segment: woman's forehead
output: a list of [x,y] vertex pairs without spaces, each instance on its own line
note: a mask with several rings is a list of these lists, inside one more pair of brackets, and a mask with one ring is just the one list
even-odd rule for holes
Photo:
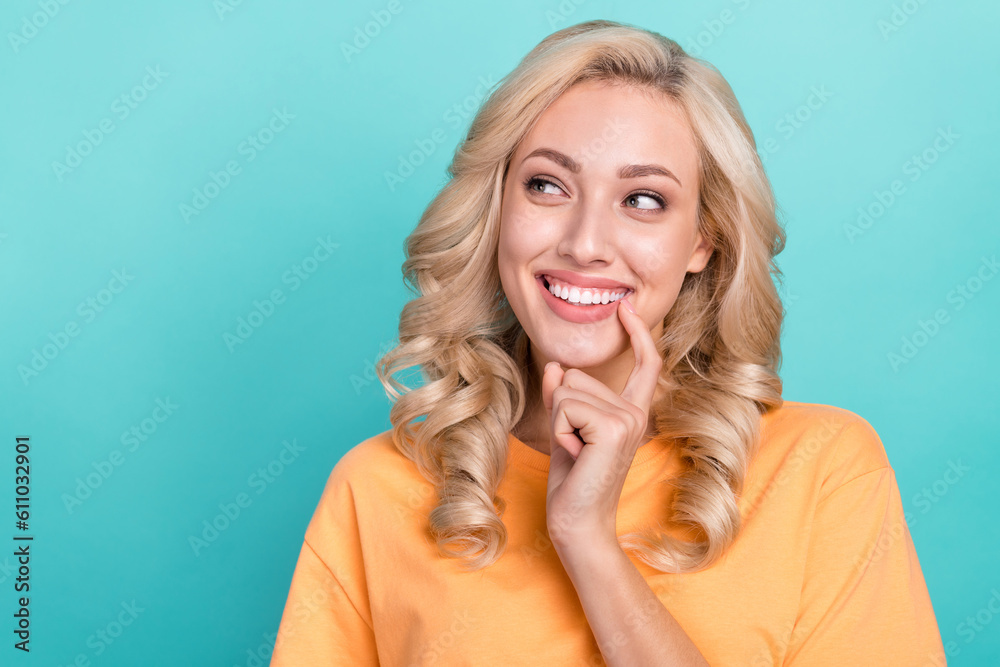
[[541,157],[552,157],[550,151],[567,156],[573,165],[592,172],[609,170],[617,173],[621,167],[634,164],[662,164],[682,182],[693,182],[697,173],[697,145],[686,113],[681,105],[664,94],[635,86],[603,81],[586,81],[574,85],[558,97],[540,116],[515,151],[513,164],[515,168],[532,153],[541,153]]

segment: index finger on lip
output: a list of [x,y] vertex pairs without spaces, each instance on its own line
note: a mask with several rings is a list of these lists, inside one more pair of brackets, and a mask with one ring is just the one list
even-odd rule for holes
[[547,415],[551,417],[553,401],[552,395],[555,388],[561,384],[564,373],[561,364],[549,362],[544,369],[542,381],[542,394],[543,402]]
[[623,303],[618,309],[618,314],[630,338],[635,361],[632,371],[621,394],[622,398],[647,411],[652,401],[663,362],[650,332],[639,315],[627,310],[627,306]]

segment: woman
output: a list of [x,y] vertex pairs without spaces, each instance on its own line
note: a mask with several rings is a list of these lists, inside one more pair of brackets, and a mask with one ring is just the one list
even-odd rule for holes
[[[752,134],[727,83],[716,70],[656,33],[608,21],[591,21],[561,30],[539,43],[485,101],[453,159],[450,181],[430,204],[408,241],[404,274],[419,295],[402,310],[399,345],[380,361],[379,376],[394,400],[391,429],[356,446],[337,463],[307,531],[275,646],[273,665],[577,664],[596,665],[944,664],[940,635],[903,513],[896,481],[878,436],[864,418],[834,407],[782,401],[778,372],[782,307],[771,276],[785,239]],[[412,391],[391,376],[417,365],[427,381]]]

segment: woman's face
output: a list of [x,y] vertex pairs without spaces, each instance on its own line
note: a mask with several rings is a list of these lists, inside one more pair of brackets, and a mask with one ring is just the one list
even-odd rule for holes
[[[605,82],[584,82],[571,87],[544,112],[513,155],[503,189],[498,264],[503,289],[514,312],[529,338],[536,364],[556,360],[565,367],[592,368],[631,353],[629,338],[617,315],[614,297],[625,293],[656,339],[662,331],[662,321],[675,301],[686,273],[703,270],[712,252],[696,228],[699,194],[697,151],[693,134],[680,107],[664,96]],[[569,296],[569,301],[552,295],[548,285]],[[608,305],[583,304],[598,299]]]

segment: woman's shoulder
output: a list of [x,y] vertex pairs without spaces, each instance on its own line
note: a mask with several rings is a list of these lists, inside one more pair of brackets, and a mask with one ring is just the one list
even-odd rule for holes
[[370,436],[350,447],[335,464],[330,474],[330,481],[355,485],[361,483],[369,487],[379,480],[400,482],[403,478],[417,480],[420,476],[415,464],[406,457],[395,444],[392,430],[390,429]]
[[352,472],[359,467],[365,467],[375,461],[391,460],[397,456],[402,457],[401,453],[397,450],[392,437],[392,430],[390,429],[372,435],[350,446],[336,463],[335,467],[345,473]]
[[330,525],[349,526],[377,524],[398,507],[414,505],[414,498],[424,499],[431,496],[431,486],[422,476],[416,466],[395,446],[391,429],[368,437],[352,446],[337,460],[329,474],[320,498],[308,537]]
[[767,477],[780,473],[802,479],[811,478],[811,483],[820,482],[822,487],[829,490],[861,475],[891,467],[882,440],[873,426],[863,417],[847,409],[829,405],[785,400],[783,405],[763,414],[759,449],[755,458],[755,465]]

